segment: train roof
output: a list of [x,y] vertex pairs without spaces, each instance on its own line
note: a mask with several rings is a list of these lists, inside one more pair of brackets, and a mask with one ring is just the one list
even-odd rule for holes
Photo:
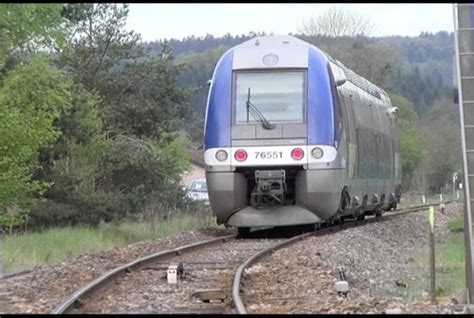
[[254,47],[256,46],[261,48],[265,47],[280,48],[286,48],[290,46],[297,49],[313,47],[315,49],[321,54],[330,62],[338,66],[344,73],[348,81],[358,88],[379,99],[383,99],[388,98],[388,94],[382,89],[363,77],[357,74],[346,66],[341,62],[335,59],[325,52],[311,44],[293,36],[285,35],[271,35],[267,36],[257,36],[238,45],[233,49],[244,50],[250,46]]

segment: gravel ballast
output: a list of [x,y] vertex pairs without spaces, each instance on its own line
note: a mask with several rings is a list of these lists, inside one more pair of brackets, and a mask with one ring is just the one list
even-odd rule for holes
[[214,230],[210,229],[195,233],[191,232],[167,238],[131,244],[127,246],[99,253],[82,255],[54,265],[35,268],[31,273],[0,280],[0,313],[48,313],[61,303],[63,299],[73,292],[109,270],[139,258],[158,252],[197,242],[211,239],[220,236],[232,234],[230,230]]
[[[430,305],[428,292],[429,288],[429,264],[420,269],[414,260],[414,255],[428,248],[429,231],[428,222],[428,210],[392,218],[385,221],[368,224],[319,237],[311,237],[288,248],[282,249],[248,269],[244,280],[245,292],[243,299],[247,304],[248,313],[260,313],[384,313],[394,309],[403,313],[452,313],[447,304]],[[444,213],[436,212],[436,243],[442,242],[448,233],[446,225],[449,220],[462,216],[462,204],[454,203],[446,206]],[[341,268],[346,277],[350,290],[346,297],[338,295],[335,289],[335,283],[340,280]],[[412,292],[412,284],[422,284],[427,291]]]
[[[243,282],[243,298],[250,313],[384,313],[388,311],[407,313],[452,313],[449,304],[431,305],[426,291],[413,292],[414,285],[429,287],[428,264],[423,268],[417,267],[414,257],[428,248],[428,210],[391,218],[393,219],[369,224],[318,237],[311,237],[274,253],[245,271]],[[231,229],[221,230],[214,229],[195,233],[187,233],[169,238],[137,243],[109,251],[88,255],[82,255],[54,265],[41,267],[21,276],[0,280],[0,313],[48,313],[73,292],[109,270],[138,258],[161,251],[233,233]],[[112,312],[134,312],[138,313],[171,312],[175,310],[165,306],[166,299],[153,297],[153,287],[168,288],[160,275],[142,272],[142,279],[136,279],[136,293],[125,298],[126,284],[135,282],[124,279],[117,291],[122,290],[122,297],[107,298],[111,303]],[[448,234],[446,224],[451,220],[462,215],[462,204],[454,203],[446,206],[444,214],[437,212],[436,221],[436,243],[442,242]],[[336,293],[335,284],[339,279],[340,268],[344,273],[351,289],[345,298]],[[197,264],[194,273],[198,276],[207,277],[206,266]],[[188,297],[190,284],[186,281],[181,297]],[[138,284],[139,280],[151,282],[151,278],[156,279],[152,287]],[[231,278],[233,269],[223,269],[223,277]],[[143,295],[144,308],[134,306]],[[205,257],[204,264],[212,261],[212,253]],[[155,300],[162,305],[150,305],[150,300]],[[96,307],[90,312],[105,312]],[[230,288],[229,284],[224,284],[226,290]],[[232,312],[228,306],[225,312]],[[184,299],[176,298],[177,302]]]

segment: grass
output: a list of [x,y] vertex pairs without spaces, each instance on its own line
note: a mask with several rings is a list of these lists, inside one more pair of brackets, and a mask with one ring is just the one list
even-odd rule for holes
[[207,215],[199,214],[192,214],[179,213],[179,215],[164,221],[124,223],[119,225],[103,224],[95,228],[83,227],[52,228],[41,232],[18,235],[9,235],[5,237],[3,243],[5,267],[6,273],[59,262],[78,255],[103,251],[141,241],[149,240],[171,236],[184,232],[206,227],[218,227],[208,211]]
[[439,254],[437,258],[437,278],[436,276],[437,284],[438,296],[442,296],[451,297],[465,287],[465,271],[464,248],[464,237],[462,233],[452,233],[446,242],[439,247],[438,246]]
[[[464,255],[465,253],[463,227],[463,218],[458,218],[448,223],[447,227],[450,231],[446,240],[442,243],[435,246],[436,261],[435,265],[436,269],[436,292],[438,301],[448,301],[454,297],[458,298],[465,286],[465,262]],[[424,251],[418,254],[414,257],[415,261],[415,267],[419,269],[423,274],[425,280],[414,282],[409,291],[411,295],[419,295],[422,291],[429,292],[429,267],[429,250],[427,246]],[[424,300],[430,299],[427,295]],[[415,296],[413,298],[420,298]]]
[[447,224],[447,228],[452,232],[463,232],[464,228],[464,218],[458,218],[452,221],[451,221]]
[[[421,194],[407,193],[403,193],[402,196],[401,203],[402,201],[401,206],[406,206],[419,205],[423,204],[422,198]],[[439,194],[432,194],[430,195],[426,195],[425,198],[425,204],[431,204],[436,205],[440,203],[440,198]],[[442,195],[443,201],[456,200],[462,201],[462,196],[458,199],[454,196],[451,194],[444,194]]]

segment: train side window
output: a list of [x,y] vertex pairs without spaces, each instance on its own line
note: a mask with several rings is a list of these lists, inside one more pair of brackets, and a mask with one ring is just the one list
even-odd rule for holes
[[[353,169],[353,170],[357,170],[357,161],[358,152],[357,154],[356,129],[356,120],[354,116],[354,110],[356,106],[351,100],[347,93],[345,97],[347,109],[347,113],[349,125],[349,131],[350,137],[352,158],[350,158],[350,164],[352,165]],[[354,178],[355,174],[355,171],[353,171],[351,178]]]
[[386,162],[386,155],[385,140],[385,136],[386,135],[382,134],[380,136],[380,146],[381,144],[380,153],[379,151],[380,155],[381,161],[380,159],[381,170],[382,170],[380,174],[381,178],[384,179],[385,179],[386,175],[386,168],[385,170]]
[[379,133],[377,137],[378,150],[377,153],[378,158],[377,162],[378,168],[378,176],[379,178],[383,178],[383,155],[383,150],[382,135]]
[[376,155],[377,141],[376,137],[375,132],[372,131],[370,135],[371,135],[371,168],[372,172],[371,176],[372,178],[376,178],[377,174],[377,160]]
[[367,160],[363,160],[367,163],[367,169],[366,176],[370,178],[371,176],[372,161],[371,146],[371,136],[370,131],[366,131],[365,134],[365,139],[366,143],[365,143],[367,147],[365,152],[363,153],[368,155],[366,156]]
[[395,148],[393,139],[391,140],[392,150],[392,172],[393,178],[396,178],[396,174],[395,159],[395,154],[396,150]]
[[358,129],[356,129],[357,140],[358,148],[358,159],[357,165],[358,167],[356,176],[359,178],[361,177],[362,166],[363,162],[363,157],[362,153],[364,148],[363,145],[361,133],[361,131],[358,127]]
[[346,101],[341,91],[338,90],[338,94],[340,103],[340,109],[342,113],[343,125],[344,125],[343,129],[345,133],[346,137],[346,141],[349,142],[351,141],[349,128],[350,126],[349,122],[348,111]]
[[367,151],[365,134],[363,130],[361,128],[361,140],[362,148],[360,153],[361,171],[361,177],[365,178],[366,176],[367,156],[368,152]]
[[340,103],[339,104],[342,115],[343,131],[345,135],[345,141],[347,146],[346,149],[346,178],[350,179],[351,178],[352,170],[351,162],[352,158],[351,159],[350,142],[351,142],[349,128],[349,123],[348,119],[347,106],[345,102],[344,96],[340,90],[336,90],[339,98]]
[[372,142],[373,140],[372,149],[372,162],[373,172],[372,176],[375,178],[377,175],[377,166],[376,149],[377,145],[376,141],[377,141],[376,137],[375,132],[372,132]]
[[[333,97],[333,104],[335,115],[335,122],[336,128],[335,130],[337,143],[340,144],[341,140],[342,133],[342,129],[340,127],[341,122],[342,124],[343,117],[342,119],[343,114],[341,112],[341,108],[345,107],[342,104],[344,103],[343,99],[340,98],[339,90],[337,89],[336,85],[331,85],[331,93]],[[332,80],[333,83],[335,83],[333,74],[330,67],[328,65],[328,71]],[[342,125],[345,126],[345,123]]]
[[361,153],[362,155],[362,165],[363,169],[362,171],[362,175],[365,179],[367,177],[367,173],[368,165],[369,159],[368,161],[369,150],[367,140],[367,135],[365,131],[366,130],[362,130],[362,136],[363,152]]
[[388,169],[389,155],[389,151],[387,141],[387,137],[384,133],[384,178],[388,178]]
[[394,158],[394,152],[392,143],[392,139],[391,138],[387,140],[387,141],[389,148],[389,174],[390,172],[389,176],[392,180],[394,176],[393,164]]
[[383,179],[385,179],[385,171],[386,159],[385,140],[385,136],[386,135],[382,134],[380,136],[380,143],[381,147],[379,152],[380,154],[381,160],[380,161],[381,168],[380,177]]
[[351,106],[348,110],[350,122],[351,124],[350,131],[352,140],[353,139],[355,139],[355,128],[357,125],[356,118],[354,115],[354,108],[352,107]]
[[364,133],[364,144],[365,148],[364,155],[365,168],[366,169],[365,174],[364,172],[366,178],[369,177],[370,177],[371,161],[371,154],[370,149],[371,151],[370,142],[370,134],[368,130],[365,130]]
[[390,137],[387,135],[385,140],[387,148],[387,178],[392,178],[392,171],[391,167],[392,163],[392,149],[390,146]]
[[374,177],[377,178],[379,177],[379,164],[380,160],[379,155],[379,148],[380,150],[379,143],[379,137],[377,133],[375,131],[374,134],[374,159],[374,169],[375,169],[374,173]]
[[362,162],[363,160],[363,166],[364,168],[363,173],[363,177],[366,178],[369,176],[370,162],[370,139],[369,141],[370,136],[366,130],[364,128],[363,133],[363,138],[364,152],[362,153],[363,157]]
[[351,139],[355,147],[354,152],[353,165],[355,170],[353,176],[360,178],[365,172],[363,159],[364,157],[364,153],[363,149],[366,149],[365,145],[364,147],[365,139],[362,137],[360,128],[358,128],[358,122],[356,114],[360,113],[362,108],[356,90],[355,92],[349,84],[347,87],[347,93],[344,97],[346,100],[346,105],[348,105],[348,115],[350,122],[350,129]]

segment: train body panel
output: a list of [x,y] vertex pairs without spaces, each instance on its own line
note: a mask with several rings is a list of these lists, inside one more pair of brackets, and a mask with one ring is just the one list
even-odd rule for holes
[[315,47],[291,36],[266,36],[252,39],[227,51],[219,61],[214,72],[209,93],[205,125],[205,162],[210,204],[218,223],[239,227],[275,226],[317,223],[347,215],[359,215],[393,207],[399,195],[399,147],[398,134],[390,111],[391,103],[385,92],[354,73]]

